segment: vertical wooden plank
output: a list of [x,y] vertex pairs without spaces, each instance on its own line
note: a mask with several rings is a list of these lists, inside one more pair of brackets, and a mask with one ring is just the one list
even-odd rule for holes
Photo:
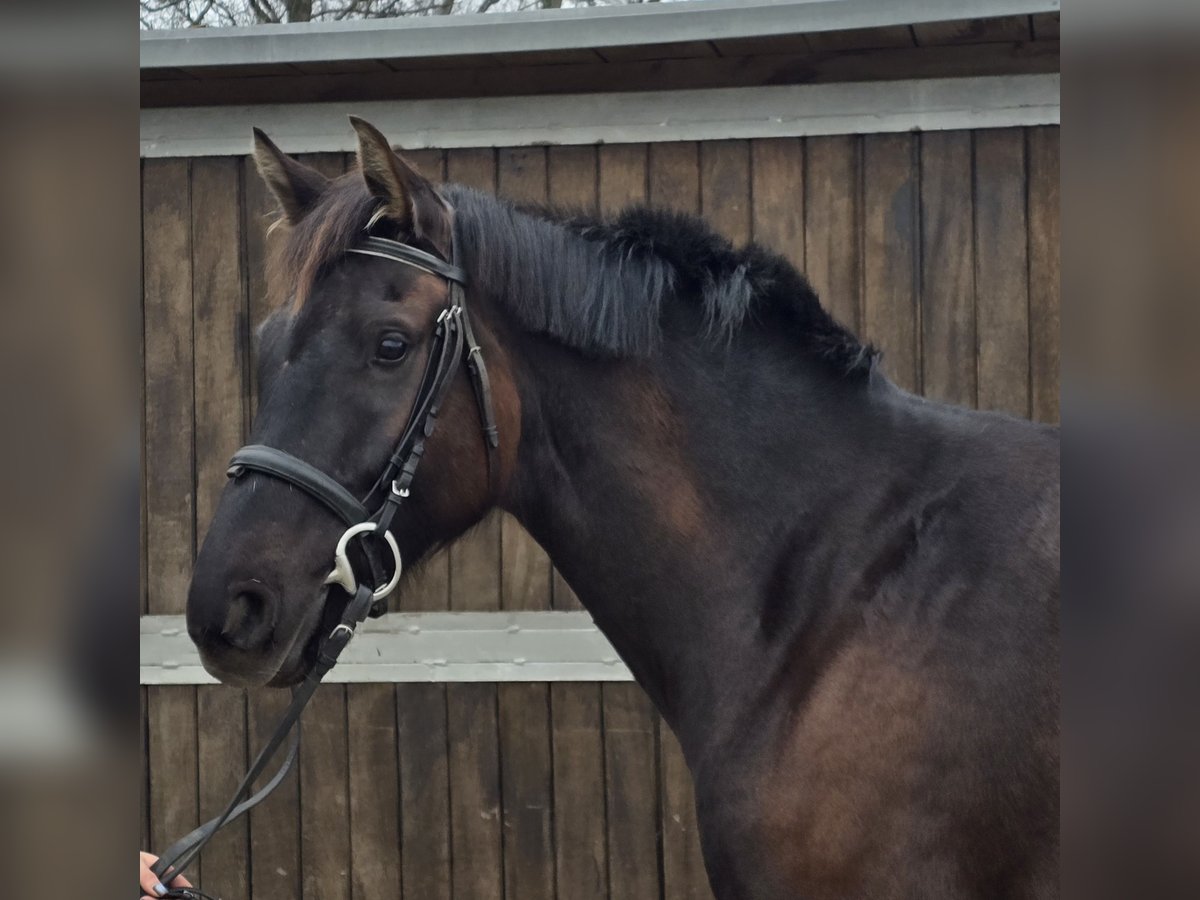
[[146,443],[144,465],[146,476],[148,600],[151,613],[184,613],[194,547],[193,422],[194,398],[190,186],[187,160],[145,160],[143,171],[143,274],[146,369],[145,408]]
[[197,546],[201,543],[226,480],[225,471],[230,455],[241,445],[244,434],[246,383],[246,302],[240,238],[241,202],[240,175],[237,160],[230,158],[205,158],[192,162],[193,325],[195,370],[195,474]]
[[805,191],[803,141],[798,138],[757,139],[751,142],[752,196],[752,219],[753,239],[783,255],[803,272],[805,265],[804,207]]
[[[604,684],[601,689],[606,775],[606,831],[608,851],[609,900],[642,900],[660,895],[657,839],[657,787],[654,732],[656,717],[642,691],[634,684]],[[605,145],[599,150],[599,206],[609,212],[646,199],[648,159],[645,145]]]
[[605,808],[605,780],[600,685],[587,683],[558,683],[551,685],[553,778],[554,782],[554,842],[558,896],[563,900],[605,900],[608,896],[607,843]]
[[968,131],[929,132],[921,136],[921,266],[922,388],[926,397],[973,407],[976,400],[973,211],[972,180],[972,134]]
[[648,150],[648,202],[653,207],[671,209],[696,215],[700,213],[700,145],[696,142],[651,143]]
[[346,686],[347,697],[351,896],[356,900],[394,900],[402,894],[401,871],[399,770],[396,722],[397,701],[393,684],[352,684]]
[[[503,895],[500,778],[496,685],[485,684],[447,684],[446,723],[449,756],[451,831],[451,846],[454,859],[453,892],[455,899],[499,900]],[[494,513],[450,547],[450,606],[457,610],[498,610],[500,606],[501,518]],[[481,148],[447,151],[447,180],[492,192],[496,190],[496,158],[493,150]]]
[[[506,896],[550,900],[554,894],[554,849],[551,825],[552,798],[548,685],[544,684],[499,684],[498,690],[505,889]],[[510,514],[503,516],[501,527],[501,601],[504,609],[538,610],[551,608],[551,567],[546,553]],[[548,201],[547,157],[545,147],[503,148],[498,151],[498,193],[517,201],[544,204]]]
[[[146,574],[147,610],[152,614],[183,613],[194,545],[192,315],[191,231],[189,166],[186,160],[144,160],[142,197],[145,378],[145,417],[144,492],[146,511]],[[150,838],[152,847],[160,850],[198,824],[196,701],[194,686],[159,686],[148,691],[147,706]],[[199,879],[203,868],[195,865],[191,873]]]
[[643,144],[608,144],[598,148],[598,203],[601,214],[613,214],[632,204],[645,202],[647,191],[647,146]]
[[978,399],[980,408],[1006,411],[1019,416],[1029,416],[1029,285],[1024,132],[1020,129],[994,129],[975,132],[976,315],[978,340],[977,363]]
[[692,778],[677,739],[661,719],[659,723],[662,794],[663,896],[678,900],[713,900],[702,855]]
[[700,147],[700,165],[701,212],[707,221],[738,246],[745,245],[751,238],[750,164],[749,142],[741,140],[704,141]]
[[348,759],[346,720],[346,686],[341,684],[325,684],[316,691],[302,718],[302,750],[299,762],[302,871],[302,896],[308,900],[346,900],[350,897],[349,867],[351,859],[349,798],[347,781]]
[[447,724],[449,748],[450,795],[454,867],[453,880],[455,900],[497,900],[504,896],[504,875],[496,685],[488,684],[455,684],[447,686]]
[[447,900],[452,896],[450,791],[447,752],[447,707],[445,686],[436,684],[405,684],[396,686],[397,726],[400,741],[401,851],[401,879],[404,898]]
[[1031,414],[1036,421],[1055,422],[1059,420],[1060,321],[1060,233],[1059,127],[1035,127],[1028,131],[1029,286]]
[[658,816],[655,733],[656,714],[638,685],[626,683],[604,683],[602,687],[606,767],[607,833],[610,891],[610,900],[639,900],[660,895],[657,837]]
[[919,364],[917,287],[919,242],[916,137],[908,134],[866,135],[863,139],[863,336],[884,350],[885,370],[901,387],[911,391],[920,390]]
[[[660,740],[660,831],[664,897],[674,898],[706,897],[707,881],[699,848],[693,785],[679,746],[668,726],[660,718],[657,724]],[[700,211],[700,159],[697,145],[678,145],[652,145],[649,163],[650,203],[694,214]],[[754,188],[753,228],[776,231],[780,236],[788,233],[787,217],[794,211],[790,208],[783,215],[783,223],[768,218],[774,206],[767,204],[760,207],[757,202],[760,191],[773,189],[774,182],[765,179],[778,177],[786,186],[789,175],[795,177],[799,155],[790,151],[799,148],[799,141],[791,148],[786,141],[761,154],[752,149]],[[692,149],[664,153],[656,152],[659,146]],[[802,192],[797,191],[795,211],[802,210]],[[786,164],[779,161],[779,156],[786,157]]]
[[[250,813],[251,880],[253,900],[292,900],[301,896],[301,820],[299,776],[294,773],[285,779],[272,795]],[[269,739],[288,705],[289,699],[287,692],[275,689],[263,688],[250,691],[247,699],[249,742],[251,752],[256,753]]]
[[[435,183],[439,183],[445,180],[445,152],[438,149],[421,149],[419,150],[402,150],[401,154],[407,160],[426,178]],[[356,164],[352,164],[352,170]]]
[[[199,798],[201,820],[205,821],[222,812],[230,797],[240,782],[249,764],[246,751],[246,696],[244,690],[223,686],[207,685],[197,689]],[[204,889],[215,897],[248,897],[250,893],[249,836],[248,822],[238,821],[229,825],[216,835],[203,851]]]
[[805,148],[805,265],[810,281],[821,297],[823,304],[837,320],[853,330],[860,331],[862,323],[859,238],[861,213],[860,180],[860,139],[850,136],[808,138]]
[[553,799],[551,781],[552,772],[548,688],[545,683],[507,683],[498,685],[505,896],[549,900],[555,897],[555,854],[552,825]]

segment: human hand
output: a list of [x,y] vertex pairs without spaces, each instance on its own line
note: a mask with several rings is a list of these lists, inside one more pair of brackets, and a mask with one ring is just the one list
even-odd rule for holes
[[[139,855],[140,864],[139,885],[143,892],[142,900],[156,900],[167,892],[168,888],[159,882],[158,878],[150,868],[159,860],[157,856],[141,851]],[[191,887],[190,883],[180,875],[172,881],[171,887],[175,888],[182,887]]]

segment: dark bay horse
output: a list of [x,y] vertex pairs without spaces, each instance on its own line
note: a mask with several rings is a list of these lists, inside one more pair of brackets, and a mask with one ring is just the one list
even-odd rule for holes
[[[251,437],[320,468],[358,497],[369,491],[406,425],[449,291],[445,278],[353,250],[369,232],[457,262],[466,272],[466,300],[488,366],[499,442],[491,473],[470,378],[460,369],[448,392],[409,500],[391,527],[405,560],[415,561],[465,532],[496,506],[512,512],[546,550],[676,733],[694,777],[704,856],[714,892],[720,899],[1049,897],[1058,895],[1059,447],[1056,429],[930,402],[900,390],[882,374],[877,354],[830,318],[803,277],[786,260],[757,246],[736,249],[695,218],[639,208],[605,222],[522,208],[453,184],[435,187],[398,156],[375,129],[358,121],[360,168],[331,182],[257,135],[256,164],[282,207],[288,233],[270,283],[281,300],[261,331],[261,403]],[[186,615],[209,672],[230,683],[289,685],[304,677],[328,611],[324,583],[342,525],[326,508],[281,481],[251,473],[228,484],[197,561]]]

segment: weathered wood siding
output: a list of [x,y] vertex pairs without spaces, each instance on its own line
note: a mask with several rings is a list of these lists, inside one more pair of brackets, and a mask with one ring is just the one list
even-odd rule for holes
[[[209,893],[229,899],[482,900],[701,898],[709,896],[696,838],[690,781],[675,741],[634,684],[332,684],[321,689],[305,717],[300,771],[257,811],[214,841],[196,870]],[[806,271],[835,314],[885,351],[885,368],[902,386],[938,398],[1052,422],[1058,418],[1058,128],[573,147],[427,151],[412,154],[423,172],[518,198],[608,211],[639,200],[700,213],[735,241],[757,240],[775,247]],[[182,613],[191,563],[223,482],[225,461],[243,440],[255,401],[250,333],[265,312],[262,267],[269,200],[248,158],[150,159],[143,163],[145,442],[144,612]],[[170,686],[145,689],[143,845],[161,848],[219,808],[285,704],[278,692]],[[407,610],[575,609],[579,604],[539,547],[509,518],[498,515],[432,562],[402,602]],[[345,154],[319,154],[306,161],[332,174],[352,162]]]

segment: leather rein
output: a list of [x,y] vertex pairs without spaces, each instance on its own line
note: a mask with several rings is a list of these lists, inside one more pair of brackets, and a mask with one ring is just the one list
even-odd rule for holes
[[[258,754],[222,813],[190,832],[167,849],[152,868],[159,881],[167,885],[184,871],[217,831],[262,802],[282,781],[297,761],[300,733],[292,731],[309,700],[365,618],[385,614],[388,595],[394,590],[402,571],[401,553],[389,527],[409,492],[442,404],[461,365],[466,363],[478,408],[487,455],[489,489],[494,492],[498,475],[498,436],[488,372],[465,305],[466,273],[454,263],[400,242],[370,235],[347,252],[391,260],[446,279],[449,286],[449,302],[436,319],[427,363],[405,428],[377,481],[361,501],[328,474],[289,453],[264,445],[247,445],[232,456],[227,475],[236,479],[253,472],[284,480],[323,504],[347,526],[334,551],[334,566],[325,584],[340,587],[350,598],[333,630],[322,640],[314,666],[294,692],[290,703],[271,737]],[[257,793],[250,793],[254,781],[261,775],[290,733],[289,751],[279,769]],[[173,888],[164,896],[170,900],[201,900],[208,897],[196,888]],[[357,573],[348,551],[350,542],[358,537],[368,572]]]

